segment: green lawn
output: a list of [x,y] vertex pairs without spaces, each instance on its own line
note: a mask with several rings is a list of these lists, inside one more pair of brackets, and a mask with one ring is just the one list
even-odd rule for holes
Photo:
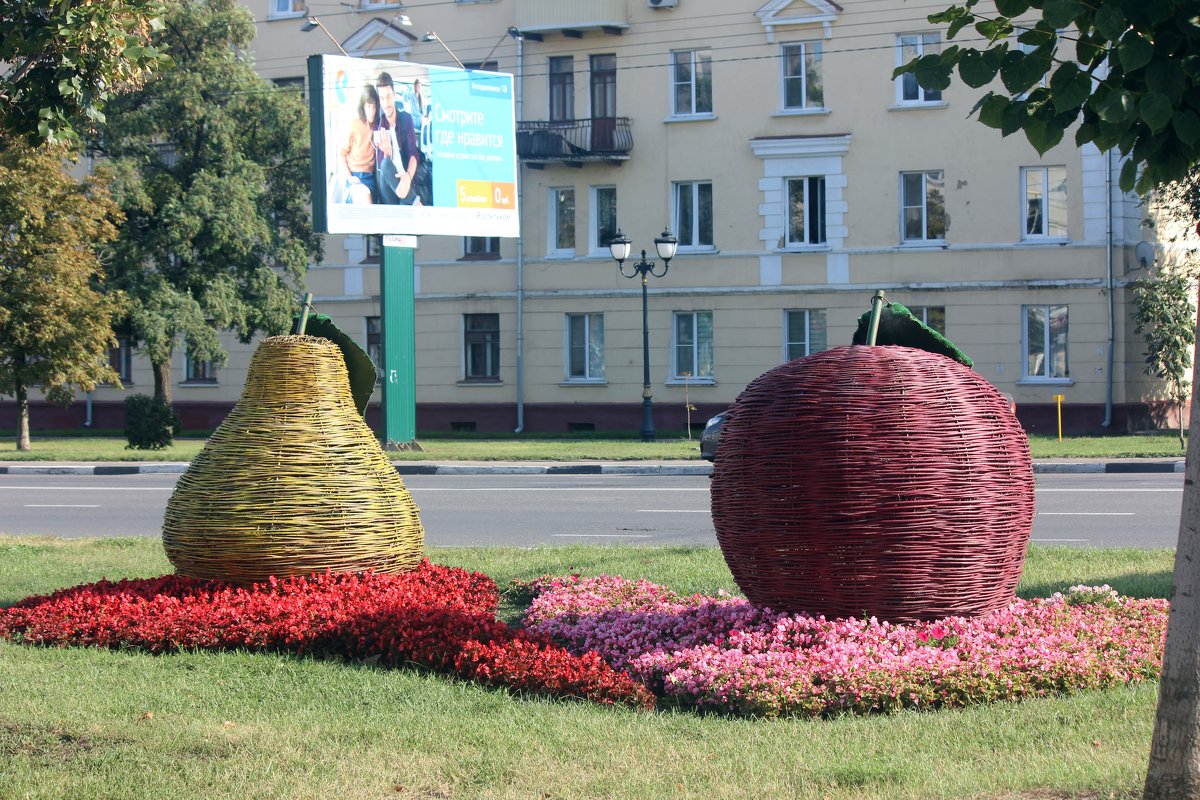
[[[527,698],[411,670],[386,670],[277,655],[198,653],[164,656],[81,649],[35,649],[0,642],[0,797],[134,799],[170,794],[180,798],[557,798],[828,798],[842,800],[909,798],[1133,798],[1141,795],[1156,699],[1155,685],[958,711],[826,720],[743,720],[673,711],[646,713]],[[683,591],[736,590],[718,550],[711,548],[434,548],[432,560],[484,570],[503,587],[512,579],[577,571],[645,577]],[[169,569],[157,539],[71,540],[0,537],[0,604],[83,581],[159,574]],[[1173,556],[1167,551],[1033,548],[1020,592],[1035,597],[1078,583],[1109,583],[1126,594],[1166,596]]]
[[[419,435],[420,451],[402,451],[389,454],[396,461],[566,461],[699,460],[699,444],[696,438],[689,440],[677,432],[667,432],[658,442],[644,443],[634,434],[623,436],[547,436],[523,435],[469,436]],[[121,436],[35,435],[31,452],[17,451],[11,434],[0,438],[0,461],[55,461],[78,462],[111,461],[188,461],[198,453],[204,442],[203,438],[179,438],[172,447],[160,451],[128,450]],[[1109,458],[1132,457],[1183,458],[1175,433],[1096,437],[1067,437],[1060,443],[1055,436],[1030,436],[1030,447],[1034,458]]]

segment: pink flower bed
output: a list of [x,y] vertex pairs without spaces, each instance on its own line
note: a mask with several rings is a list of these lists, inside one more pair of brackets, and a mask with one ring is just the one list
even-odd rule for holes
[[618,669],[624,670],[658,694],[683,705],[726,713],[767,716],[881,712],[909,708],[937,708],[1048,695],[1155,679],[1160,671],[1168,608],[1167,600],[1120,598],[1107,587],[1075,587],[1065,596],[1017,601],[1006,608],[974,619],[949,618],[933,623],[894,625],[871,619],[828,619],[758,610],[744,600],[725,597],[681,596],[649,582],[603,577],[546,579],[533,583],[535,597],[525,616],[526,629],[553,638],[575,653],[594,652]]
[[388,666],[415,665],[514,690],[645,708],[654,706],[654,695],[592,654],[574,655],[540,635],[512,629],[495,617],[499,592],[489,576],[423,562],[416,571],[396,576],[367,573],[316,575],[258,584],[247,588],[171,575],[151,579],[98,582],[24,600],[0,612],[0,637],[30,644],[53,646],[135,647],[158,653],[187,649],[252,649],[334,656]]

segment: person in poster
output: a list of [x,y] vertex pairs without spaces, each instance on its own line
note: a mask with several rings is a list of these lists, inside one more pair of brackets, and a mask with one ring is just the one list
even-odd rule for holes
[[394,81],[388,72],[381,72],[375,83],[379,99],[381,116],[379,129],[376,133],[378,155],[378,186],[382,203],[410,205],[421,203],[414,185],[418,164],[419,153],[415,131],[411,115],[397,105]]
[[428,95],[428,90],[423,90],[422,81],[418,78],[413,81],[413,119],[418,142],[418,166],[416,176],[417,193],[423,205],[433,206],[432,187],[432,105]]
[[363,87],[356,110],[356,117],[352,119],[346,141],[339,149],[340,164],[345,174],[345,185],[344,202],[355,204],[370,204],[378,202],[378,195],[375,170],[377,159],[374,136],[379,124],[379,96],[374,86],[368,84]]

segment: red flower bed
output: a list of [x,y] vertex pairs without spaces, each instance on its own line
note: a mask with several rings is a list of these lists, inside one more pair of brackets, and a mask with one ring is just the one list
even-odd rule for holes
[[52,646],[135,647],[158,653],[187,649],[248,649],[324,655],[396,666],[408,663],[515,690],[646,708],[655,705],[650,692],[591,653],[576,657],[543,636],[513,629],[495,617],[499,593],[487,575],[431,564],[426,559],[415,571],[398,576],[369,573],[325,574],[274,580],[245,589],[220,582],[169,575],[153,579],[102,581],[26,599],[0,612],[0,636],[23,643]]

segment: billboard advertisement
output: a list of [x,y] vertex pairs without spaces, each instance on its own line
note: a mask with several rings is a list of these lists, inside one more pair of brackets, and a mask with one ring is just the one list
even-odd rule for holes
[[323,55],[308,59],[313,165],[313,214],[316,230],[330,233],[514,237],[519,236],[513,79],[510,74],[430,66],[406,62]]

